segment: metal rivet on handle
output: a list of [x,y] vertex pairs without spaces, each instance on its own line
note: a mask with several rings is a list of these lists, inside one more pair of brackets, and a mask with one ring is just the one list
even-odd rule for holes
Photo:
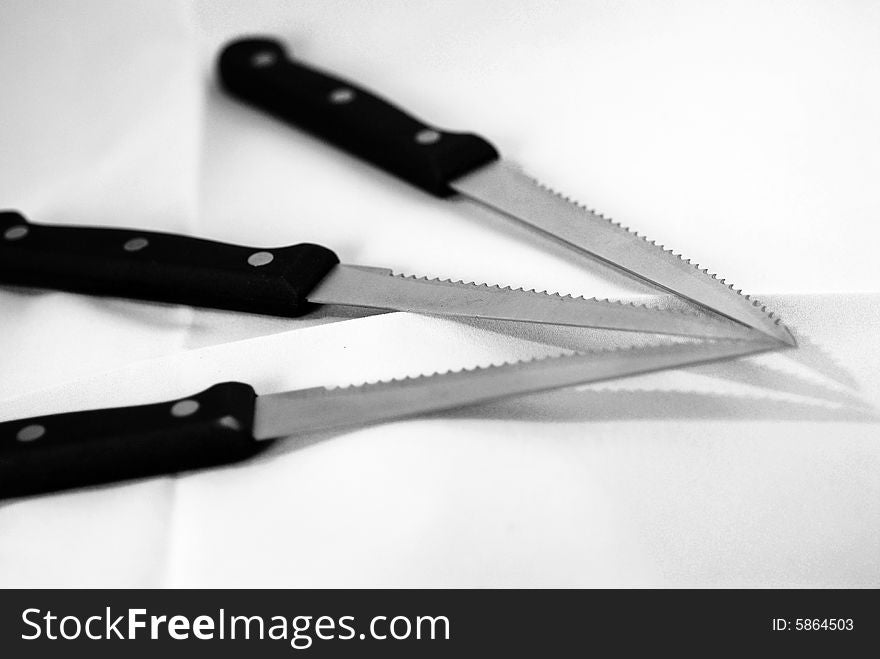
[[4,238],[11,241],[20,239],[26,236],[29,231],[27,227],[22,225],[18,225],[8,228],[4,233]]
[[441,136],[439,132],[429,129],[425,129],[418,132],[415,137],[416,142],[420,144],[427,145],[435,143],[439,140]]
[[31,424],[20,429],[16,436],[18,441],[25,442],[33,441],[40,438],[45,434],[46,430],[44,426],[37,424]]
[[258,267],[266,265],[272,262],[274,258],[272,253],[264,251],[252,253],[248,258],[248,263],[254,267]]
[[139,237],[128,240],[123,246],[123,250],[130,252],[133,252],[141,250],[148,246],[149,242],[148,240],[142,237]]
[[172,406],[171,410],[171,414],[176,417],[186,417],[192,415],[198,410],[200,406],[198,402],[190,399],[179,401]]
[[251,56],[250,61],[255,68],[264,68],[270,66],[276,62],[277,58],[277,54],[270,51],[260,51]]
[[241,423],[234,416],[229,415],[222,417],[218,420],[218,424],[223,427],[236,431],[241,430]]
[[329,96],[330,102],[334,104],[345,104],[351,102],[355,97],[355,93],[352,89],[343,87],[344,88],[338,88],[332,91]]

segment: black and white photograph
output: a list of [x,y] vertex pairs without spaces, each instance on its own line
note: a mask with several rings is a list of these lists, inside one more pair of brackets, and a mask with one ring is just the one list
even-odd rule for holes
[[[6,589],[877,589],[880,582],[880,3],[866,1],[678,1],[180,0],[1,0],[0,9],[0,587]],[[17,616],[13,632],[23,639],[32,629]]]

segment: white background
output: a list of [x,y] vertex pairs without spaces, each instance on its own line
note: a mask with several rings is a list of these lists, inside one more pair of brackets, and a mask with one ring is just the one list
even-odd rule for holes
[[[875,330],[880,316],[876,182],[880,173],[880,10],[875,3],[610,3],[326,2],[168,3],[6,2],[0,7],[0,206],[19,209],[34,221],[145,227],[267,247],[309,240],[329,245],[347,262],[586,295],[645,294],[599,268],[586,268],[565,252],[466,202],[437,200],[223,96],[213,79],[213,58],[224,40],[243,34],[276,34],[302,59],[355,80],[443,127],[480,133],[539,178],[717,271],[748,292],[762,293],[802,339],[799,352],[650,377],[535,397],[419,420],[280,444],[266,458],[240,467],[0,504],[0,585],[754,585],[879,585],[880,453],[874,405],[880,398]],[[337,308],[297,321],[5,288],[0,297],[0,418],[174,398],[226,377],[246,378],[261,392],[454,368],[542,353],[540,342],[608,343],[605,337],[521,330],[517,339],[489,328],[395,314],[356,318]]]

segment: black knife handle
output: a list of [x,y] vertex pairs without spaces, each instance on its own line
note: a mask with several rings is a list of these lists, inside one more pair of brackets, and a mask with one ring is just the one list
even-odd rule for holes
[[293,317],[306,313],[310,307],[305,296],[339,261],[333,252],[321,246],[305,243],[287,247],[262,249],[227,244],[184,236],[128,229],[31,224],[17,211],[0,212],[0,283],[64,290],[94,295],[106,295]]
[[455,179],[497,159],[499,155],[492,145],[477,135],[443,131],[418,120],[387,101],[352,83],[321,72],[290,59],[280,41],[268,38],[249,38],[232,42],[223,49],[218,64],[220,81],[229,93],[385,170],[436,196],[447,197],[455,193],[448,184]]
[[256,396],[252,388],[244,383],[228,382],[212,387],[192,397],[169,402],[139,406],[68,413],[0,423],[0,498],[23,496],[122,480],[176,472],[239,461],[258,453],[268,443],[255,441],[252,434]]

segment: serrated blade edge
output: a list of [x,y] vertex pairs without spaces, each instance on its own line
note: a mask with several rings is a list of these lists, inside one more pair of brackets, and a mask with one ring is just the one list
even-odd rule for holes
[[790,332],[765,305],[736,289],[715,274],[632,230],[560,194],[527,175],[518,166],[502,161],[494,162],[452,182],[451,186],[461,194],[514,218],[584,253],[638,277],[653,285],[686,298],[704,307],[756,329],[788,345],[796,345]]
[[391,270],[339,264],[307,297],[312,302],[362,306],[437,315],[561,325],[710,338],[750,339],[760,335],[746,326],[723,319],[709,318],[684,311],[653,309],[643,305],[626,302],[616,302],[470,282],[435,279],[406,275],[394,275]]
[[321,387],[258,397],[254,432],[257,439],[269,439],[291,435],[374,423],[485,402],[501,398],[645,373],[670,368],[732,358],[778,348],[780,343],[766,339],[762,342],[748,341],[707,341],[615,349],[559,355],[512,363],[332,389]]

